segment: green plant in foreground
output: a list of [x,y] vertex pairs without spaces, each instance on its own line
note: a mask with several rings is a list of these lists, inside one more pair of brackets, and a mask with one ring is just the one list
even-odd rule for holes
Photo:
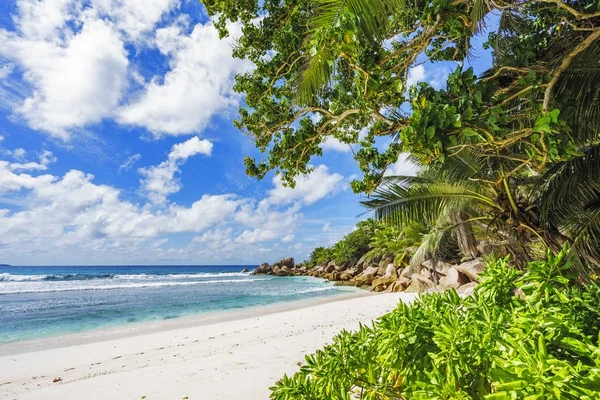
[[396,310],[382,317],[372,326],[362,326],[355,332],[342,331],[331,344],[306,358],[306,364],[292,377],[285,376],[272,388],[271,399],[281,400],[292,399],[489,399],[600,399],[600,289],[598,285],[574,286],[569,275],[571,265],[565,248],[558,256],[549,255],[545,261],[531,263],[526,273],[515,270],[506,258],[490,261],[479,287],[472,296],[462,298],[454,291],[422,295],[411,305],[401,303]]

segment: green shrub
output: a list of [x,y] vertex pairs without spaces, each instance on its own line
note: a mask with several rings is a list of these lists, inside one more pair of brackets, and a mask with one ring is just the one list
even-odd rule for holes
[[334,258],[334,254],[333,249],[325,247],[318,247],[313,250],[310,255],[306,262],[306,266],[313,267],[319,264],[325,263],[330,261]]
[[334,260],[338,265],[356,263],[369,249],[370,235],[368,231],[364,230],[359,228],[348,234],[340,241],[333,246]]
[[462,298],[454,291],[423,295],[410,305],[401,303],[396,310],[382,317],[370,327],[362,325],[357,332],[342,331],[331,344],[306,358],[306,363],[294,377],[285,377],[272,388],[271,400],[375,399],[600,399],[600,339],[598,334],[600,317],[600,288],[595,283],[580,287],[572,285],[569,262],[565,250],[556,257],[549,255],[546,261],[532,263],[524,274],[511,267],[507,258],[491,261],[482,277],[482,283],[472,296]]

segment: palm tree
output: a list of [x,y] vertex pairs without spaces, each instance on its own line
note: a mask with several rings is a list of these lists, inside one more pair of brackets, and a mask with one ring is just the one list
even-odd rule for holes
[[529,244],[540,237],[539,219],[528,203],[525,188],[519,185],[517,179],[504,177],[503,171],[509,168],[514,161],[475,156],[466,150],[442,163],[426,167],[418,177],[388,177],[370,199],[361,203],[369,209],[375,211],[377,218],[387,220],[397,225],[420,222],[432,227],[432,231],[424,239],[412,262],[416,265],[428,258],[443,258],[451,246],[457,246],[464,257],[471,258],[478,255],[474,227],[491,239],[494,245],[505,253],[511,254],[520,266],[526,264],[532,257]]
[[[569,243],[582,268],[587,262],[600,267],[600,32],[598,6],[589,2],[537,0],[508,0],[504,1],[476,0],[455,3],[464,5],[464,20],[475,32],[484,25],[486,14],[493,10],[501,11],[494,49],[493,67],[479,79],[496,83],[499,95],[506,99],[499,103],[512,124],[515,133],[525,129],[535,132],[532,126],[545,118],[557,118],[550,110],[559,110],[564,123],[560,132],[539,129],[540,160],[533,169],[526,161],[530,155],[520,141],[492,148],[484,153],[473,147],[454,153],[444,161],[427,166],[420,177],[396,177],[383,179],[380,187],[364,205],[376,212],[377,217],[402,225],[410,221],[425,221],[434,229],[423,241],[415,259],[439,254],[453,240],[465,257],[476,255],[474,228],[491,237],[499,250],[510,254],[523,266],[532,256],[531,244],[540,244],[558,251],[564,242]],[[419,9],[418,0],[313,0],[312,34],[307,40],[314,51],[306,59],[304,71],[299,81],[298,102],[307,103],[328,84],[340,59],[347,56],[335,53],[326,43],[327,31],[348,13],[355,16],[356,28],[363,47],[377,46],[394,32],[393,19],[405,10]],[[531,24],[542,19],[550,22],[548,43],[535,48],[521,49],[523,35],[536,30]],[[559,143],[572,143],[572,156],[559,159],[547,145]],[[543,78],[525,87],[519,82],[529,74]],[[406,59],[415,61],[417,55],[408,47]],[[470,38],[464,38],[462,51],[467,50]],[[362,68],[356,66],[358,76]]]

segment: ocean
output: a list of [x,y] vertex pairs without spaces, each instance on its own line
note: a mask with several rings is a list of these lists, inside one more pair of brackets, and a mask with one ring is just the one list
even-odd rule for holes
[[0,267],[0,344],[105,328],[115,327],[147,321],[159,321],[204,313],[245,308],[346,293],[354,288],[338,287],[319,279],[308,277],[289,277],[255,276],[240,271],[245,268],[252,270],[257,266],[134,266]]

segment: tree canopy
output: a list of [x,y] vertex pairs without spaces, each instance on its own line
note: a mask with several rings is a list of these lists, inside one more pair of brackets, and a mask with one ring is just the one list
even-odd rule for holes
[[[403,152],[409,152],[426,165],[443,161],[467,149],[476,155],[504,160],[502,178],[510,178],[525,170],[534,174],[542,173],[550,164],[564,161],[576,154],[578,147],[597,142],[600,117],[598,60],[600,56],[600,12],[596,1],[524,0],[491,1],[483,0],[265,0],[205,0],[208,11],[218,19],[217,26],[221,35],[227,35],[227,21],[239,21],[243,26],[243,34],[234,50],[235,56],[251,60],[256,66],[254,71],[237,76],[235,90],[246,95],[235,125],[254,138],[258,148],[266,154],[263,160],[246,159],[247,173],[260,178],[272,169],[281,174],[287,184],[293,185],[294,177],[309,171],[311,158],[322,154],[320,146],[329,136],[356,147],[355,158],[364,176],[352,184],[354,191],[370,193],[379,185],[387,167]],[[471,42],[483,26],[488,13],[499,13],[499,27],[491,33],[485,45],[493,50],[494,65],[480,77],[462,66],[471,54]],[[445,88],[437,89],[426,83],[407,88],[408,71],[424,61],[456,63],[456,70],[449,75]],[[384,150],[377,146],[377,137],[386,137],[391,144]]]

